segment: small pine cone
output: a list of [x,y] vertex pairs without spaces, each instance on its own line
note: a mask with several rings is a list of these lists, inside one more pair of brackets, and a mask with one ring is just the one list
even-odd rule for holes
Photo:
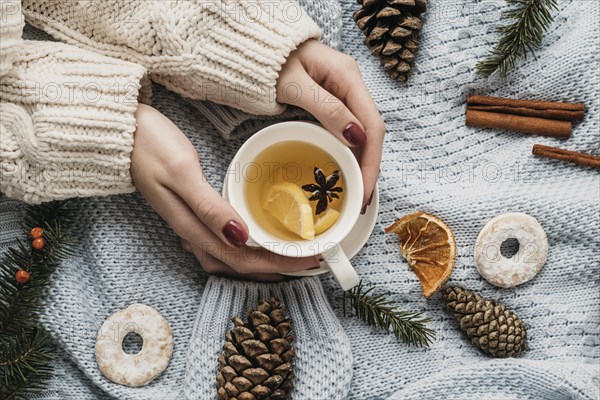
[[412,67],[418,46],[417,35],[422,26],[421,14],[425,12],[427,7],[427,0],[357,0],[362,7],[354,12],[353,18],[366,37],[364,42],[380,60],[382,65],[392,77],[400,81],[405,81],[412,72]]
[[484,352],[494,357],[512,357],[517,355],[526,348],[526,329],[522,321],[513,311],[507,310],[505,306],[484,298],[480,295],[459,287],[447,287],[443,296],[448,308],[452,313],[455,319],[459,321],[460,327],[468,336],[473,344]]
[[293,378],[292,363],[295,353],[292,347],[293,336],[291,336],[292,322],[288,317],[286,307],[281,305],[279,299],[272,298],[259,302],[257,309],[247,309],[247,323],[237,316],[232,319],[234,327],[226,333],[226,341],[223,347],[223,352],[218,359],[217,388],[219,400],[281,400],[288,399],[292,388]]

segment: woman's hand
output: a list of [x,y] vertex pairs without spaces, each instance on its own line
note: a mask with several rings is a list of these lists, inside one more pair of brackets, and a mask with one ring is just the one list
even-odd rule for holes
[[132,175],[135,185],[149,203],[182,240],[182,246],[198,258],[204,270],[208,272],[260,280],[279,280],[283,277],[277,273],[297,271],[319,266],[318,256],[303,258],[291,258],[280,256],[263,249],[256,249],[245,246],[248,236],[248,228],[239,215],[221,195],[212,188],[203,175],[197,152],[186,136],[167,118],[152,107],[140,105],[136,113],[137,125],[134,148],[132,154]]
[[277,83],[277,102],[300,106],[318,119],[322,125],[348,146],[359,148],[359,157],[364,185],[363,214],[371,200],[380,169],[381,155],[385,131],[385,124],[369,92],[362,79],[356,62],[350,57],[314,40],[309,40],[301,45],[289,56],[280,73]]

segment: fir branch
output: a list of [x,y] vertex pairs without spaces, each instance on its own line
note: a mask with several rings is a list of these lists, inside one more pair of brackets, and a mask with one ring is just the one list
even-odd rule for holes
[[[11,336],[21,332],[21,326],[26,325],[31,326],[37,318],[38,313],[43,309],[42,295],[50,277],[58,262],[72,255],[71,239],[62,231],[59,211],[64,208],[64,203],[58,203],[54,202],[30,208],[25,222],[27,230],[37,225],[43,227],[44,231],[45,247],[40,251],[32,250],[31,245],[18,241],[16,246],[9,249],[0,262],[0,339],[4,336]],[[25,269],[31,273],[31,280],[25,284],[16,283],[15,274],[20,269]]]
[[48,334],[44,331],[34,328],[32,329],[24,329],[21,334],[0,342],[0,398],[13,400],[28,399],[34,394],[41,392],[45,387],[44,382],[51,377],[52,370],[50,362],[53,358],[51,351],[52,347],[48,343],[49,339]]
[[345,301],[347,297],[357,317],[369,325],[378,327],[386,331],[392,330],[397,339],[401,340],[405,343],[411,345],[428,347],[435,337],[435,332],[425,326],[431,319],[423,317],[421,312],[409,312],[400,310],[389,300],[387,300],[383,294],[372,294],[373,288],[365,289],[361,281],[358,286],[348,291],[344,292],[344,313],[346,308]]
[[[64,233],[62,225],[69,213],[64,210],[64,203],[52,202],[29,208],[24,223],[24,237],[28,235],[30,229],[36,226],[43,227],[44,247],[37,251],[28,242],[32,239],[18,240],[16,246],[9,248],[0,260],[0,398],[4,399],[19,400],[29,398],[43,389],[52,372],[52,347],[49,334],[44,330],[37,327],[39,323],[39,312],[44,308],[44,292],[52,273],[59,262],[72,254],[72,244],[68,236]],[[20,268],[30,272],[30,281],[20,285],[16,280],[15,274]]]
[[553,21],[552,10],[558,10],[556,0],[505,0],[510,4],[517,7],[504,13],[503,18],[514,19],[515,21],[496,30],[502,34],[499,41],[488,58],[476,64],[479,75],[488,76],[497,71],[503,79],[515,65],[517,60],[526,58],[526,51],[532,52],[541,46],[543,36]]

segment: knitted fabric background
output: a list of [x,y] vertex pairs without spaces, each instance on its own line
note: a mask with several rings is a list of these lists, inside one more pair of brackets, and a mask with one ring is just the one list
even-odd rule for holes
[[[380,178],[380,212],[376,228],[364,249],[353,260],[365,285],[375,285],[409,310],[426,311],[438,336],[430,349],[412,348],[342,312],[340,291],[329,275],[320,278],[325,291],[317,291],[312,308],[321,315],[329,315],[329,306],[318,300],[327,297],[344,331],[334,363],[340,370],[334,373],[353,378],[332,383],[337,396],[355,399],[588,399],[599,399],[600,255],[600,177],[596,170],[531,157],[531,145],[541,143],[599,155],[600,148],[600,5],[597,1],[563,0],[550,32],[545,36],[543,49],[519,64],[507,81],[477,78],[473,66],[488,53],[498,37],[494,30],[505,7],[505,1],[431,2],[422,36],[414,74],[406,85],[391,81],[362,42],[362,35],[350,18],[357,5],[351,0],[342,0],[342,50],[355,57],[388,125]],[[209,303],[209,295],[228,289],[232,300],[238,283],[206,276],[192,257],[181,250],[178,239],[137,193],[126,195],[73,201],[77,214],[78,254],[54,273],[43,322],[56,338],[61,356],[46,399],[181,399],[191,340],[207,326],[194,328],[195,322],[218,314],[225,320],[253,297],[249,295],[227,311],[198,308]],[[518,313],[527,326],[529,350],[516,359],[492,360],[473,348],[446,311],[439,295],[424,301],[417,278],[400,255],[397,238],[381,231],[397,218],[415,210],[426,210],[445,220],[453,230],[458,244],[457,264],[450,280],[500,301]],[[94,358],[95,335],[102,322],[113,312],[135,302],[151,305],[164,315],[173,328],[175,343],[173,358],[166,372],[148,386],[133,389],[110,383],[99,373]],[[495,288],[480,277],[473,264],[473,245],[480,230],[493,216],[509,211],[525,212],[537,218],[548,234],[550,249],[546,265],[532,281],[512,289]],[[463,126],[466,95],[472,93],[586,103],[586,119],[574,127],[573,137],[566,141]],[[189,136],[200,154],[206,175],[219,190],[228,163],[243,139],[224,142],[208,121],[178,96],[155,86],[153,104]],[[21,231],[19,225],[23,204],[3,198],[0,204],[0,241],[3,251]],[[324,377],[333,371],[320,362],[322,348],[303,353],[298,374],[308,377],[308,365]],[[295,282],[298,287],[314,288],[315,278]],[[352,363],[344,362],[351,345]],[[318,400],[297,394],[295,399]],[[297,297],[291,304],[306,304]]]
[[[351,399],[383,399],[398,391],[394,399],[551,398],[598,398],[600,394],[599,368],[600,358],[599,334],[600,312],[599,270],[600,266],[600,177],[598,171],[532,157],[532,144],[539,143],[600,155],[600,68],[600,3],[593,1],[558,1],[560,9],[540,51],[517,66],[506,82],[476,77],[474,66],[495,44],[499,35],[493,32],[507,3],[500,1],[448,2],[430,0],[414,74],[406,86],[391,82],[361,42],[362,34],[352,25],[351,12],[357,5],[343,0],[343,51],[355,57],[388,125],[380,178],[381,207],[377,225],[366,248],[353,260],[364,283],[395,294],[394,298],[408,309],[423,310],[433,319],[438,338],[431,349],[410,348],[396,342],[393,337],[366,328],[351,318],[340,318],[353,346],[354,370]],[[492,361],[472,346],[446,311],[439,294],[427,301],[422,298],[420,285],[399,252],[397,238],[381,231],[401,216],[417,210],[428,211],[443,219],[453,229],[457,242],[457,262],[449,283],[462,285],[506,304],[517,312],[528,328],[529,350],[516,360]],[[523,212],[536,217],[548,234],[550,248],[547,262],[540,274],[528,283],[509,289],[495,288],[480,277],[473,263],[474,242],[480,230],[492,216],[511,211]],[[464,126],[465,101],[468,93],[586,103],[586,119],[576,126],[569,141]],[[325,293],[335,293],[335,282],[325,278]],[[331,295],[330,300],[341,316],[340,296]],[[548,386],[545,395],[538,391],[540,386]]]
[[313,277],[278,284],[232,281],[228,279],[211,277],[206,285],[188,349],[188,358],[184,388],[186,399],[211,399],[215,397],[215,360],[222,351],[223,338],[227,329],[231,328],[231,322],[223,316],[243,315],[248,307],[255,307],[258,301],[274,295],[283,301],[293,319],[294,333],[294,346],[297,356],[294,362],[295,381],[292,397],[298,399],[343,399],[347,392],[352,373],[351,369],[352,361],[351,348],[347,337],[328,304],[318,278]]

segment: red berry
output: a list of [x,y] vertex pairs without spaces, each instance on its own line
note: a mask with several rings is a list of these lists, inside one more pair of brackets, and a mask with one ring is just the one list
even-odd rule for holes
[[40,238],[42,237],[44,232],[43,228],[39,227],[35,227],[30,231],[30,235],[31,239],[35,239]]
[[28,282],[30,278],[30,274],[29,272],[22,269],[21,269],[17,271],[15,276],[16,280],[19,284],[24,284]]
[[40,237],[33,240],[32,243],[33,248],[37,250],[41,250],[44,246],[45,242],[43,238]]

